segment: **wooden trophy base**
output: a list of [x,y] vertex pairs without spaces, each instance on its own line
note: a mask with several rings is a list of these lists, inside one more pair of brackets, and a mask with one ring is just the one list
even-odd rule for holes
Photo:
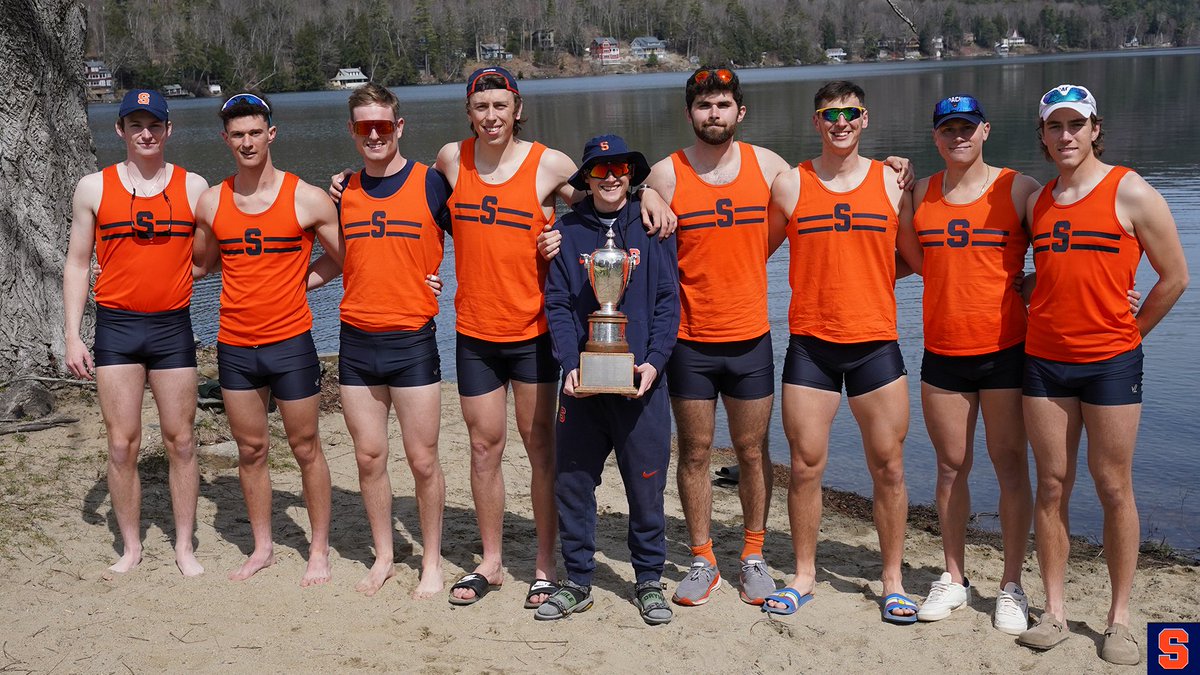
[[633,384],[634,366],[634,356],[630,353],[605,353],[584,351],[580,355],[580,384],[574,390],[581,394],[618,394],[630,396],[635,395],[639,389]]

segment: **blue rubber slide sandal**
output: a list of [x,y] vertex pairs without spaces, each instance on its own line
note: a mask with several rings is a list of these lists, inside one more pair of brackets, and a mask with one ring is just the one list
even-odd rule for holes
[[[917,615],[918,605],[909,598],[899,593],[894,593],[884,597],[884,604],[882,610],[882,620],[890,623],[902,625],[912,624],[917,622]],[[905,616],[892,613],[897,609],[905,609],[905,608],[913,610],[913,614]]]
[[[765,598],[761,607],[762,611],[769,614],[784,615],[791,615],[814,597],[812,593],[801,595],[795,588],[785,587]],[[785,607],[770,607],[767,602],[781,603]]]

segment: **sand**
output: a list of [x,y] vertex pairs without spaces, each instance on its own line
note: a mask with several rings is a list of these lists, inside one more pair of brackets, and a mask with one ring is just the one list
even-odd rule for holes
[[[625,543],[625,502],[619,476],[611,461],[599,493],[598,568],[594,609],[558,622],[537,622],[521,603],[532,576],[534,535],[528,493],[528,467],[518,435],[511,426],[504,466],[508,495],[505,540],[506,582],[474,606],[453,608],[442,595],[428,601],[410,599],[421,561],[413,487],[393,419],[391,469],[395,507],[397,576],[371,599],[352,590],[371,562],[370,537],[359,494],[352,444],[339,413],[324,413],[320,430],[333,477],[332,582],[302,590],[308,521],[300,494],[300,476],[278,436],[273,451],[276,564],[241,584],[225,577],[249,553],[251,538],[235,469],[202,468],[197,534],[199,559],[208,571],[198,578],[183,578],[174,565],[166,470],[151,396],[146,396],[142,474],[145,559],[136,570],[108,582],[102,573],[115,559],[116,530],[106,487],[104,431],[98,408],[88,392],[65,395],[58,412],[80,418],[77,424],[0,438],[0,672],[312,671],[499,672],[538,670],[554,672],[761,672],[765,671],[1088,672],[1120,671],[1097,657],[1108,604],[1107,575],[1101,557],[1071,563],[1067,585],[1071,638],[1049,653],[1032,653],[989,625],[1001,568],[1001,553],[985,543],[969,545],[967,561],[976,593],[969,605],[942,622],[903,627],[880,623],[877,541],[871,523],[827,509],[819,545],[817,597],[793,617],[770,621],[726,583],[702,608],[676,608],[672,624],[647,627],[631,604],[633,576]],[[467,437],[452,386],[443,389],[441,455],[448,486],[444,545],[446,586],[478,560],[480,548],[469,489]],[[1146,621],[1198,621],[1197,567],[1159,564],[1141,568],[1135,582],[1134,633],[1144,643]],[[740,543],[740,510],[735,489],[714,488],[714,536],[719,563],[735,581]],[[940,543],[927,532],[909,529],[904,582],[911,595],[922,596],[942,570]],[[765,553],[776,580],[786,581],[793,563],[783,490],[776,490]],[[669,593],[689,562],[678,496],[671,480],[667,496],[669,555],[666,576]],[[201,415],[198,435],[207,442],[221,439],[223,417]],[[1024,580],[1034,606],[1042,600],[1036,560],[1029,554]]]

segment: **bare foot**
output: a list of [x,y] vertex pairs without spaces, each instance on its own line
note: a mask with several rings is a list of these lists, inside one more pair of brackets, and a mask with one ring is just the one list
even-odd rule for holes
[[141,550],[127,549],[118,560],[118,561],[108,568],[102,576],[104,580],[109,581],[113,580],[116,575],[124,574],[135,568],[141,561]]
[[362,593],[368,597],[375,595],[389,579],[395,575],[395,568],[392,560],[377,559],[374,564],[365,577],[356,584],[355,590]]
[[323,584],[329,581],[331,577],[331,573],[328,556],[328,549],[320,551],[316,550],[310,550],[310,555],[305,574],[300,582],[300,586],[306,588],[311,586]]
[[263,553],[256,551],[236,570],[230,572],[228,576],[230,580],[239,581],[246,580],[262,569],[271,566],[274,562],[273,550],[270,549]]
[[440,594],[445,585],[440,564],[431,568],[423,569],[421,575],[419,585],[412,591],[411,598],[420,600],[427,599]]
[[[482,565],[478,566],[474,571],[474,573],[483,575],[491,585],[499,585],[503,583],[504,577],[504,569],[501,565],[497,564],[493,566],[490,565],[486,567]],[[474,598],[475,594],[473,590],[465,588],[452,589],[453,597],[464,600],[469,600]]]
[[176,549],[176,563],[182,574],[186,577],[193,577],[198,576],[204,572],[204,569],[191,550],[183,551]]

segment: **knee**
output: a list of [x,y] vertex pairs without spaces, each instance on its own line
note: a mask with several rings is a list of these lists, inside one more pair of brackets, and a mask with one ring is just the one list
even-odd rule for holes
[[1037,503],[1044,507],[1051,507],[1056,508],[1066,500],[1069,496],[1069,491],[1063,478],[1058,476],[1048,476],[1038,475],[1038,481],[1036,499]]
[[1126,476],[1113,479],[1106,478],[1095,480],[1095,487],[1099,501],[1105,510],[1111,510],[1126,507],[1133,504],[1134,500],[1131,477]]
[[426,481],[432,479],[439,473],[441,469],[438,457],[436,451],[433,451],[414,456],[410,454],[408,458],[408,462],[415,481]]
[[876,460],[871,463],[870,471],[874,482],[878,485],[884,487],[904,486],[904,468],[902,455],[890,458]]
[[170,460],[175,461],[190,462],[195,456],[195,443],[194,436],[191,429],[187,429],[170,434],[164,433],[163,440]]
[[504,446],[502,442],[489,439],[470,441],[471,453],[471,470],[495,470],[500,464]]
[[140,436],[109,438],[109,463],[114,466],[126,469],[136,468],[140,444]]
[[308,466],[319,459],[322,455],[321,449],[318,437],[314,434],[310,435],[306,434],[298,437],[290,437],[289,440],[293,454],[298,464],[302,467]]
[[707,451],[709,446],[704,446],[704,452],[700,451],[696,445],[691,445],[689,449],[685,450],[685,445],[681,443],[679,446],[678,469],[680,473],[689,474],[701,473],[706,474],[711,463],[711,453]]
[[261,466],[265,465],[268,455],[269,449],[269,442],[265,439],[257,439],[252,441],[238,442],[239,458],[239,466]]
[[800,457],[793,456],[790,469],[790,478],[793,483],[798,482],[803,482],[820,481],[822,477],[825,466],[825,460],[807,461]]
[[386,447],[382,448],[356,448],[355,455],[357,466],[360,476],[373,476],[378,475],[386,471],[387,459],[388,452]]

